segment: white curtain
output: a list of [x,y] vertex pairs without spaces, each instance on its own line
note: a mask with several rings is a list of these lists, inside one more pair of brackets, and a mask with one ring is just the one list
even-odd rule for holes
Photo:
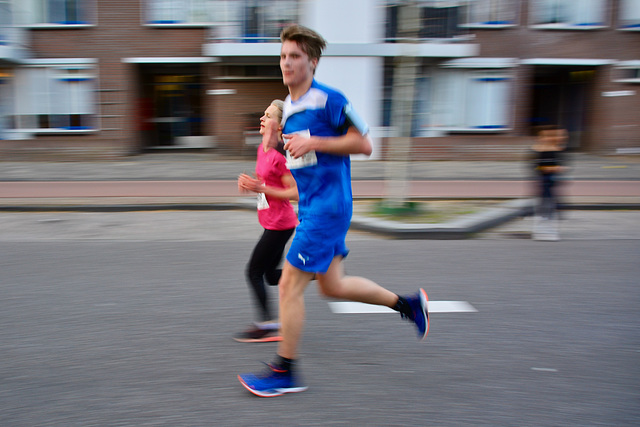
[[433,82],[433,102],[430,106],[433,120],[430,124],[436,127],[463,129],[494,128],[509,127],[509,96],[511,88],[511,79],[505,73],[488,70],[478,71],[463,69],[441,69],[434,73]]
[[95,113],[95,81],[91,75],[92,69],[82,70],[77,73],[72,74],[66,68],[44,67],[27,67],[19,70],[15,76],[16,105],[15,114],[20,117],[19,128],[28,129],[34,129],[39,127],[38,116],[50,116],[50,128],[62,128],[70,126],[70,115],[90,115]]
[[468,24],[482,24],[497,23],[516,23],[516,18],[517,4],[512,0],[469,0],[469,11]]
[[152,23],[196,23],[200,24],[205,23],[212,22],[211,7],[215,7],[217,2],[210,2],[207,0],[148,0],[147,5],[148,21]]
[[149,22],[185,22],[187,19],[187,0],[149,0],[148,3]]
[[605,20],[605,0],[538,0],[532,3],[533,7],[534,24],[562,23],[569,25],[602,25]]
[[506,77],[482,76],[470,78],[468,94],[469,92],[466,108],[466,125],[471,128],[495,128],[506,127],[507,123],[507,119],[506,114],[508,102],[509,81]]
[[622,26],[640,26],[640,0],[621,0],[620,7],[620,14],[619,16]]
[[600,25],[604,24],[604,0],[590,0],[572,1],[564,0],[568,7],[570,3],[571,12],[570,23],[576,25],[594,25],[592,24]]

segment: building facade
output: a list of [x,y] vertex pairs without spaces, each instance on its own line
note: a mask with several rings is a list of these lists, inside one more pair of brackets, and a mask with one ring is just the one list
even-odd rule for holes
[[387,159],[402,146],[417,160],[444,159],[517,159],[525,152],[538,125],[555,124],[568,129],[571,150],[610,153],[635,153],[640,145],[640,0],[349,0],[0,0],[0,154],[1,158],[110,159],[155,150],[198,149],[234,156],[253,155],[258,142],[258,120],[269,101],[286,96],[279,68],[279,33],[287,24],[300,23],[318,31],[329,41],[317,71],[317,79],[343,90],[373,130],[374,158]]

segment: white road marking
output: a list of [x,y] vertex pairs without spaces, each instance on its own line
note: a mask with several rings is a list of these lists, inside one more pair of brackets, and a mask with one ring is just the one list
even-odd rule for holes
[[552,372],[558,372],[558,370],[553,368],[541,368],[533,367],[530,369],[535,371]]
[[[329,306],[332,312],[338,314],[380,313],[397,313],[392,309],[384,306],[380,306],[356,302],[328,302]],[[479,311],[466,301],[429,301],[429,313],[447,313],[470,312],[475,312]]]

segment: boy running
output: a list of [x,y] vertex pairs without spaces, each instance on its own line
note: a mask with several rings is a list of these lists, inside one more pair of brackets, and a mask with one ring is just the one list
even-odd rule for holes
[[268,397],[307,390],[296,369],[296,362],[305,316],[304,291],[315,275],[321,292],[328,297],[386,306],[392,308],[416,325],[419,339],[426,338],[429,328],[426,292],[422,289],[414,295],[401,297],[366,278],[343,275],[342,260],[349,252],[345,242],[352,214],[350,154],[371,154],[372,149],[367,125],[356,115],[343,93],[315,81],[314,74],[326,42],[320,35],[305,27],[294,25],[284,29],[281,35],[282,44],[280,62],[284,83],[290,91],[284,105],[283,130],[289,165],[298,187],[299,197],[298,209],[299,223],[284,265],[279,287],[281,331],[283,339],[279,344],[275,361],[269,364],[265,373],[238,375],[242,385],[255,395]]

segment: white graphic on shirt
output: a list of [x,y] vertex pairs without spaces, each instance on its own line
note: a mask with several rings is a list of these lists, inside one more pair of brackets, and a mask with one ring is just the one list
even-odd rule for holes
[[328,94],[320,89],[312,87],[305,95],[294,103],[288,95],[285,101],[283,108],[283,117],[281,121],[283,127],[289,117],[297,113],[307,110],[319,110],[325,108],[328,98]]

